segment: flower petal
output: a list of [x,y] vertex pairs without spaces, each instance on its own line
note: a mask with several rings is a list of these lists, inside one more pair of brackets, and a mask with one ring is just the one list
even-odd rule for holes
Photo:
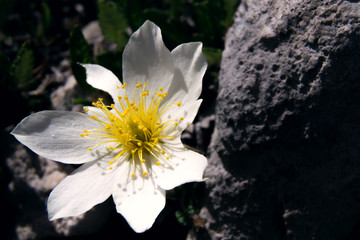
[[86,70],[87,79],[86,77],[86,82],[95,88],[102,90],[110,94],[115,102],[119,100],[118,99],[119,91],[121,91],[121,87],[122,85],[118,78],[109,70],[99,65],[93,64],[82,64],[83,68],[84,66]]
[[204,170],[207,165],[207,161],[206,157],[182,146],[180,146],[177,150],[172,152],[168,161],[171,166],[163,165],[158,166],[153,164],[152,168],[155,173],[157,177],[154,178],[155,182],[163,189],[168,190],[178,186],[185,183],[195,181],[203,181],[203,174]]
[[[165,135],[172,136],[179,134],[191,124],[196,116],[197,113],[202,102],[202,99],[197,100],[183,105],[179,108],[173,108],[168,110],[164,116],[162,116],[161,121],[164,122],[168,121],[170,119],[176,119],[178,123],[178,125],[177,126],[173,125],[169,126],[163,130],[163,134]],[[182,120],[179,119],[181,118]]]
[[202,43],[198,42],[192,42],[190,43],[182,44],[175,48],[171,53],[174,60],[175,70],[174,78],[171,86],[168,92],[170,97],[170,101],[178,101],[180,100],[184,103],[188,101],[194,101],[199,98],[202,88],[202,80],[206,70],[207,66],[207,62],[205,57],[202,51]]
[[48,209],[49,219],[52,220],[65,217],[73,216],[77,216],[89,210],[95,205],[105,201],[110,196],[112,192],[114,179],[116,175],[116,170],[106,172],[95,162],[86,163],[81,166],[63,180],[51,193],[48,200]]
[[170,52],[166,47],[163,42],[160,28],[150,21],[146,21],[130,38],[128,43],[125,48],[123,54],[123,80],[129,87],[127,88],[128,96],[132,96],[136,84],[142,82],[142,83],[147,82],[150,96],[161,87],[166,91],[169,87],[173,78],[174,70],[174,63]]
[[96,156],[87,150],[88,148],[94,146],[98,140],[83,138],[79,136],[86,129],[98,128],[99,127],[98,123],[90,119],[87,114],[61,111],[42,111],[31,115],[22,120],[11,133],[23,144],[36,153],[46,158],[65,163],[69,163],[78,164],[95,160],[100,156]]
[[[165,205],[165,191],[157,186],[151,178],[151,176],[143,177],[140,172],[135,178],[129,177],[128,174],[124,174],[120,177],[123,179],[118,180],[118,185],[114,186],[113,192],[113,196],[117,211],[123,216],[136,233],[140,233],[145,231],[150,228]],[[123,178],[128,175],[128,178]],[[129,163],[127,168],[129,170]]]

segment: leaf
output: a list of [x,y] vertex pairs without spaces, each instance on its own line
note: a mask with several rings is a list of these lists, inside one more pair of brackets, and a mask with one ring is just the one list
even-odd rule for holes
[[119,9],[117,4],[113,2],[109,1],[98,1],[98,17],[100,26],[103,33],[106,38],[110,41],[116,43],[119,50],[123,49],[127,42],[128,38],[126,32],[127,22],[125,17],[123,13]]
[[75,26],[71,33],[70,34],[69,41],[69,45],[71,65],[72,71],[80,87],[88,91],[93,91],[93,89],[86,81],[86,74],[85,69],[79,64],[82,63],[88,63],[90,62],[90,58],[89,47],[85,39],[79,26]]
[[233,21],[233,17],[237,7],[240,3],[240,0],[222,0],[224,1],[224,5],[223,5],[225,13],[225,17],[223,21],[224,26],[226,29],[230,27],[232,25]]
[[201,31],[202,32],[198,35],[202,37],[201,41],[202,41],[207,45],[214,46],[215,42],[215,36],[216,38],[215,30],[216,26],[214,23],[218,24],[218,22],[213,20],[219,17],[215,14],[216,15],[211,15],[210,12],[210,5],[208,1],[204,1],[200,2],[194,3],[194,9],[196,14],[196,18],[197,24],[198,24]]
[[204,55],[205,55],[209,65],[220,65],[222,53],[222,51],[221,49],[206,47],[204,47],[203,50]]
[[193,205],[193,204],[190,203],[187,207],[187,214],[190,215],[190,216],[195,214],[196,212],[195,213],[195,209]]
[[110,70],[120,79],[122,78],[122,52],[117,51],[113,52],[108,51],[99,54],[96,59],[98,64]]
[[89,106],[93,103],[92,102],[86,99],[82,98],[76,98],[74,99],[73,99],[72,103],[73,105],[80,104],[85,106]]
[[180,211],[176,211],[175,214],[176,219],[179,224],[184,226],[188,226],[189,224],[187,218],[187,217],[184,212]]
[[126,17],[128,25],[134,30],[138,29],[141,25],[145,22],[146,18],[143,13],[143,8],[142,3],[143,5],[145,1],[139,0],[116,0],[120,9],[121,9]]
[[33,86],[35,82],[33,78],[32,77],[32,71],[34,68],[34,55],[33,51],[30,47],[30,43],[31,42],[27,41],[22,46],[12,64],[10,68],[10,76],[13,82],[15,87],[23,91],[25,91],[29,90]]
[[44,32],[44,34],[46,30],[50,27],[51,21],[51,14],[49,6],[44,0],[42,3],[41,1],[42,17],[42,23]]

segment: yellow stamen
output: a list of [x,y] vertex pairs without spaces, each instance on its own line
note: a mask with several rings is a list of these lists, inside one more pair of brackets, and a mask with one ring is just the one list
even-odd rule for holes
[[[93,106],[97,107],[99,111],[93,112],[95,113],[89,117],[99,123],[98,128],[86,130],[79,135],[84,138],[95,139],[99,140],[97,144],[88,148],[89,152],[103,144],[110,144],[113,146],[106,146],[110,154],[114,154],[112,160],[108,161],[109,166],[109,170],[118,166],[115,161],[129,161],[132,168],[129,175],[134,179],[136,171],[141,171],[143,176],[148,176],[152,164],[162,165],[162,161],[169,160],[169,156],[166,155],[163,145],[176,137],[167,135],[165,130],[170,126],[178,126],[180,120],[185,119],[181,117],[176,119],[165,119],[168,109],[181,105],[183,101],[164,103],[164,99],[169,94],[161,88],[150,96],[149,90],[145,88],[149,85],[145,82],[136,84],[134,94],[131,98],[127,94],[125,82],[121,87],[123,95],[117,98],[118,102],[108,105],[104,105],[102,97],[95,102],[93,102]],[[143,159],[144,153],[152,159]],[[84,108],[86,112],[90,109]]]

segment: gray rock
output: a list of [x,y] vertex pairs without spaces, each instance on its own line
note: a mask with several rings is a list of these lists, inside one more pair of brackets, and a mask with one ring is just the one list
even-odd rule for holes
[[206,230],[198,233],[198,238],[229,239],[358,239],[360,235],[358,228],[360,221],[360,108],[360,1],[323,0],[319,1],[247,0],[242,2],[235,16],[234,25],[228,30],[219,79],[219,92],[216,109],[215,131],[211,139],[209,166],[206,172],[208,197],[200,215],[204,218]]

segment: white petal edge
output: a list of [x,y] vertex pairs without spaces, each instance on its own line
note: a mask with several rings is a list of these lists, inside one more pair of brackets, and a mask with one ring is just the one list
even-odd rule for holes
[[175,70],[174,78],[171,86],[168,91],[170,97],[170,101],[178,101],[180,100],[184,103],[188,101],[194,101],[199,98],[202,90],[202,80],[204,75],[207,68],[207,61],[202,51],[202,42],[192,42],[188,43],[182,44],[176,47],[171,53],[174,60]]
[[[180,108],[176,107],[169,109],[164,116],[163,115],[160,121],[165,122],[171,119],[177,119],[178,121],[178,126],[171,125],[164,129],[163,133],[168,136],[176,136],[179,134],[191,124],[194,120],[197,114],[203,99],[199,99],[199,100],[191,102],[187,102],[187,104],[183,104]],[[184,118],[182,119],[184,120],[179,120],[180,117]]]
[[109,70],[99,65],[95,64],[82,64],[86,71],[87,78],[86,79],[87,83],[91,85],[93,87],[109,93],[113,99],[114,103],[118,101],[118,97],[119,93],[122,97],[124,93],[121,93],[122,89],[120,88],[122,85],[118,78]]
[[166,47],[163,42],[160,28],[150,21],[146,21],[137,31],[132,34],[127,45],[126,46],[123,53],[123,81],[128,85],[127,90],[128,96],[132,96],[134,92],[136,84],[147,82],[150,96],[161,87],[166,91],[169,87],[173,78],[174,72],[174,63],[170,52]]
[[189,182],[196,182],[203,181],[203,174],[204,170],[207,165],[207,161],[206,157],[194,151],[188,149],[183,146],[179,146],[177,150],[173,151],[168,161],[171,166],[163,165],[158,166],[153,164],[152,168],[156,175],[154,179],[157,184],[163,189],[168,190],[172,189],[182,184]]
[[73,216],[77,216],[87,211],[96,205],[106,200],[111,195],[116,174],[116,170],[106,172],[95,162],[86,163],[81,166],[57,185],[48,198],[48,203],[47,207],[50,220]]
[[125,168],[122,175],[114,186],[113,193],[113,198],[116,205],[117,212],[119,212],[126,220],[130,226],[135,232],[140,233],[150,229],[157,217],[164,207],[165,205],[165,191],[157,186],[149,175],[147,177],[143,177],[141,172],[137,170],[136,178],[132,178],[126,173],[124,172],[129,171],[130,165],[128,164],[123,164],[122,168]]
[[98,159],[100,155],[95,155],[88,150],[88,148],[94,146],[99,140],[83,138],[79,136],[86,129],[98,128],[99,126],[97,122],[90,119],[90,118],[87,114],[63,111],[42,111],[33,114],[23,119],[15,128],[11,133],[16,139],[36,153],[46,158],[64,163],[79,164],[92,161]]

